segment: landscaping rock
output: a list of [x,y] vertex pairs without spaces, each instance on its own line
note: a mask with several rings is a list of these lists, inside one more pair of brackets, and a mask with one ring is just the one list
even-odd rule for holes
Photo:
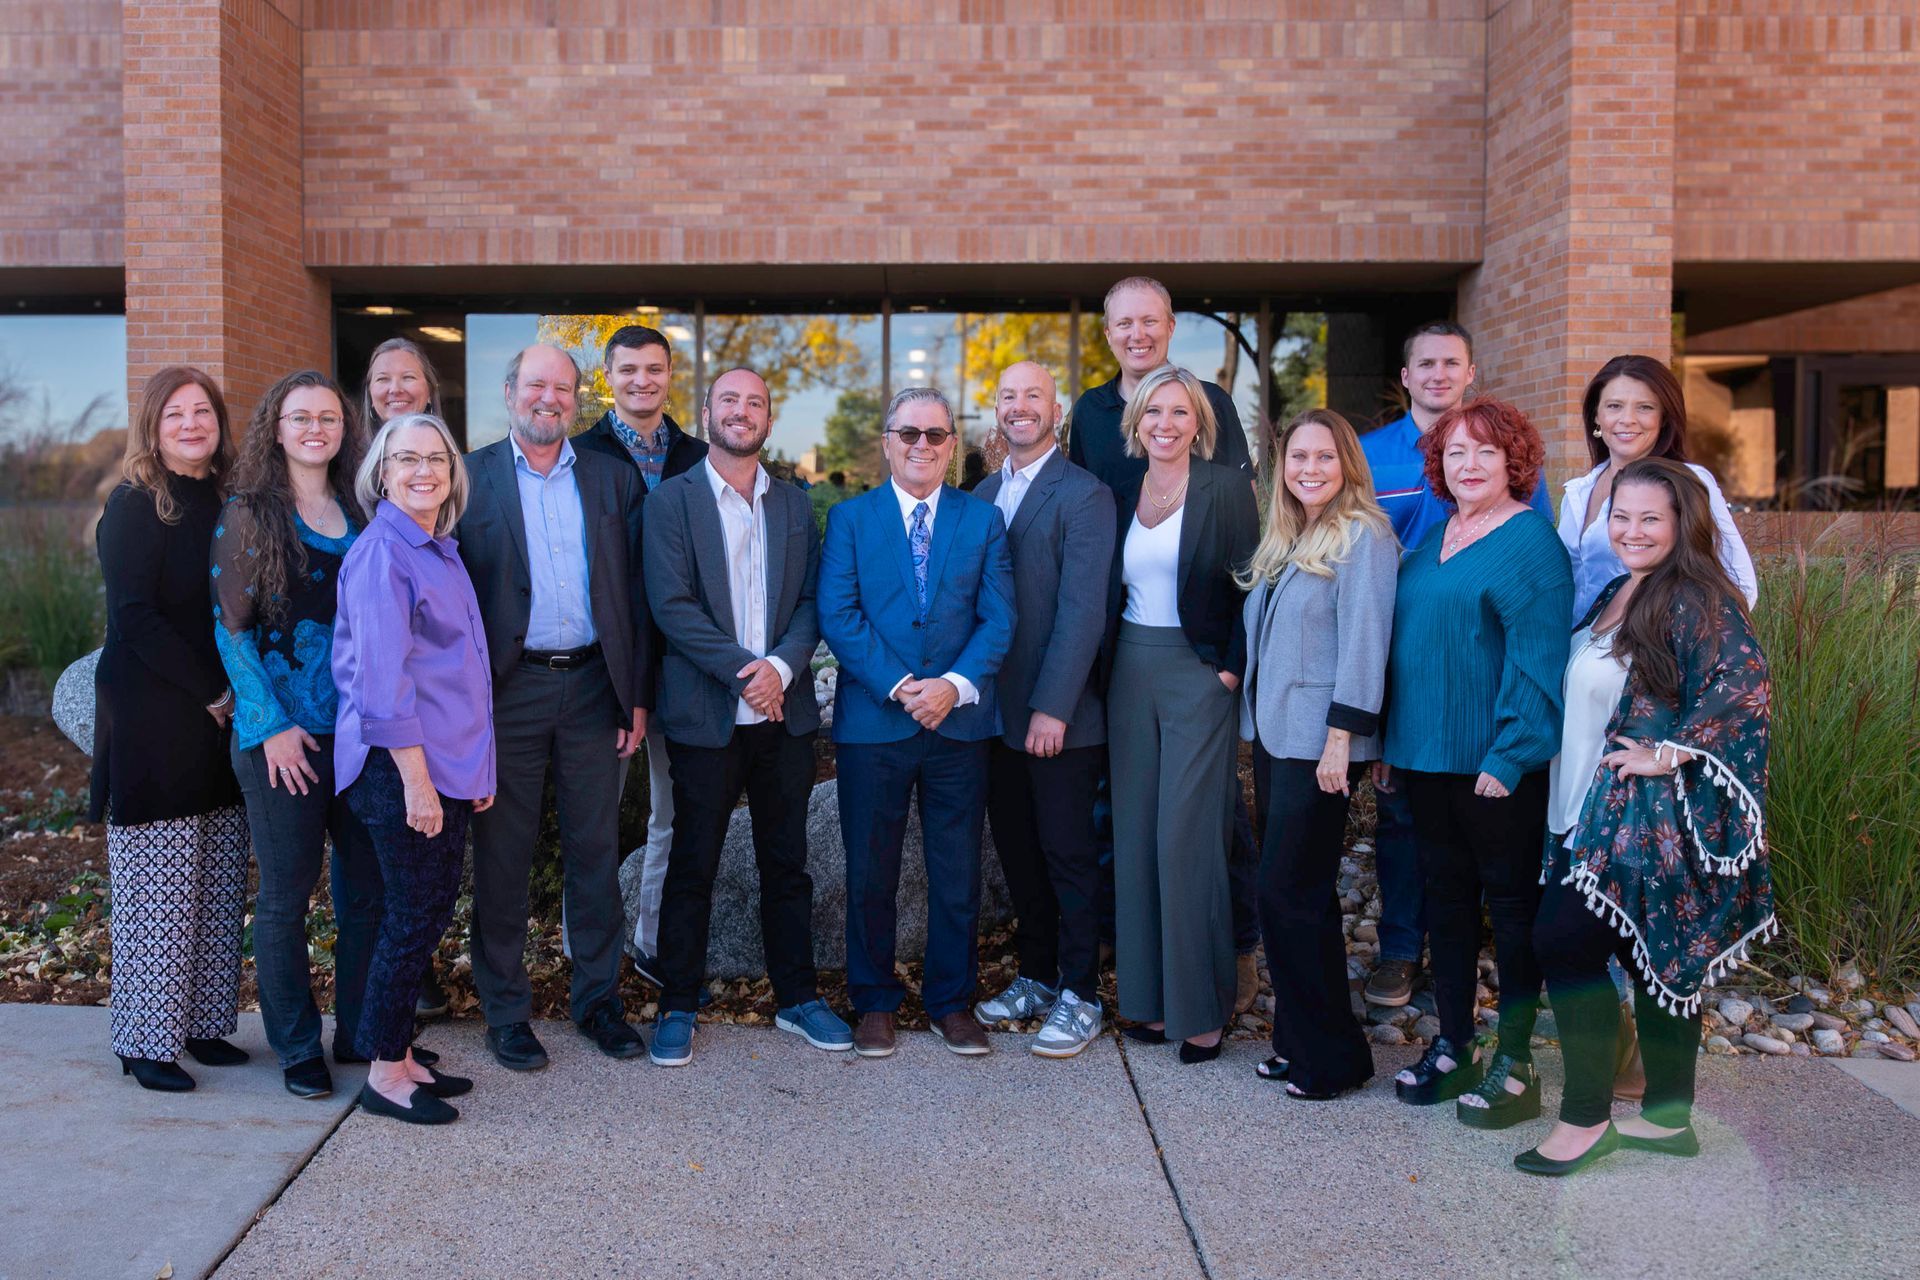
[[94,742],[95,694],[95,672],[101,651],[97,649],[72,663],[57,680],[52,696],[52,714],[57,726],[82,752],[91,755]]
[[1854,1046],[1849,1056],[1854,1059],[1879,1059],[1881,1055],[1878,1051],[1878,1047],[1870,1043],[1862,1042]]
[[1405,1035],[1398,1027],[1390,1024],[1379,1024],[1368,1028],[1368,1038],[1375,1043],[1385,1045],[1400,1045],[1405,1043]]
[[1904,1062],[1914,1062],[1919,1055],[1914,1048],[1897,1042],[1889,1041],[1876,1046],[1881,1057],[1893,1059]]
[[1790,1051],[1793,1055],[1805,1057],[1812,1056],[1812,1052],[1806,1044],[1800,1043],[1795,1043],[1790,1046]]
[[1811,1013],[1781,1013],[1775,1015],[1771,1020],[1774,1027],[1791,1032],[1804,1032],[1814,1027],[1814,1019]]
[[1844,1038],[1838,1030],[1826,1028],[1817,1028],[1812,1033],[1813,1047],[1822,1056],[1839,1056],[1845,1053],[1846,1049]]
[[1849,1025],[1844,1019],[1824,1012],[1816,1012],[1812,1015],[1814,1027],[1836,1032],[1841,1032],[1847,1030]]
[[1729,1025],[1738,1030],[1752,1017],[1755,1011],[1754,1006],[1745,1000],[1733,997],[1727,997],[1720,1000],[1716,1007],[1719,1014]]
[[1760,1053],[1779,1056],[1791,1054],[1790,1045],[1782,1040],[1759,1034],[1747,1033],[1740,1038],[1742,1044]]
[[1413,1028],[1413,1034],[1422,1040],[1431,1040],[1441,1035],[1441,1025],[1438,1019],[1431,1015],[1423,1015],[1418,1018]]
[[1730,1040],[1720,1034],[1707,1037],[1704,1048],[1709,1052],[1725,1054],[1732,1052],[1733,1046]]
[[1785,1010],[1790,1014],[1811,1014],[1815,1012],[1816,1007],[1813,1001],[1803,994],[1798,994],[1788,1000]]
[[1911,1039],[1920,1040],[1920,1024],[1904,1007],[1890,1003],[1884,1007],[1883,1013],[1887,1021],[1903,1035]]
[[1869,1027],[1862,1032],[1862,1039],[1877,1045],[1891,1043],[1891,1037],[1881,1030]]

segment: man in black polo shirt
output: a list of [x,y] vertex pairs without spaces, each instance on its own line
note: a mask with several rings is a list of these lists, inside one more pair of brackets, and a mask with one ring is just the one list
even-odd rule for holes
[[[1119,427],[1128,397],[1143,377],[1167,362],[1175,322],[1170,293],[1157,279],[1134,275],[1111,286],[1104,303],[1105,334],[1121,371],[1114,379],[1085,391],[1072,406],[1069,422],[1069,458],[1117,491],[1146,472],[1147,459],[1126,456]],[[1250,823],[1244,801],[1237,803],[1229,870],[1235,948],[1238,958],[1235,1015],[1247,1011],[1258,992],[1258,976],[1252,955],[1259,942],[1255,876],[1257,865]],[[1230,394],[1212,382],[1201,383],[1220,427],[1213,462],[1239,470],[1253,483],[1254,473],[1246,435]],[[1102,910],[1106,930],[1111,931],[1112,885],[1111,848],[1102,850]]]
[[[595,425],[572,441],[576,449],[607,454],[637,468],[647,491],[691,468],[706,456],[709,445],[685,432],[666,411],[672,376],[672,352],[666,335],[646,325],[628,325],[614,332],[603,347],[604,374],[615,404]],[[640,907],[632,944],[637,953],[636,970],[660,986],[656,957],[659,914],[671,842],[674,811],[663,729],[650,728],[646,740],[650,808],[646,844],[633,853],[641,858]]]

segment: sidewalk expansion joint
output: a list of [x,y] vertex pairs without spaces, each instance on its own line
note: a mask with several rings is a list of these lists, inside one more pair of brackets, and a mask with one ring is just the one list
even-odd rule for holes
[[1203,1280],[1214,1280],[1187,1205],[1168,1163],[1150,1111],[1132,1071],[1124,1038],[1115,1031],[1114,1036],[1123,1070],[1137,1102],[1164,1179],[1174,1200]]
[[239,1247],[295,1181],[338,1131],[348,1118],[361,1109],[357,1099],[338,1116],[280,1183],[247,1223],[215,1258],[204,1274],[209,1279],[216,1276],[227,1260]]

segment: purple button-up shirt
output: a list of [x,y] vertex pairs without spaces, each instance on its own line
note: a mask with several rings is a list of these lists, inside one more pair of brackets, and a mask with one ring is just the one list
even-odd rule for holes
[[384,501],[344,559],[339,575],[332,661],[339,699],[334,748],[337,791],[343,792],[359,776],[369,749],[423,746],[431,779],[439,793],[455,799],[479,799],[496,793],[489,658],[475,592],[452,537],[433,537],[391,503]]

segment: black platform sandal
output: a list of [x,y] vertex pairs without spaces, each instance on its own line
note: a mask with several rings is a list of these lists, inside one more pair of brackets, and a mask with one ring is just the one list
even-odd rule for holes
[[[1456,1101],[1456,1117],[1467,1126],[1483,1130],[1501,1130],[1525,1121],[1538,1118],[1541,1112],[1541,1091],[1537,1074],[1531,1065],[1518,1063],[1508,1054],[1496,1054],[1490,1061],[1480,1082]],[[1520,1081],[1526,1087],[1517,1094],[1506,1088],[1509,1077]]]
[[[1437,1036],[1431,1042],[1422,1057],[1408,1072],[1413,1078],[1410,1082],[1395,1078],[1396,1097],[1409,1105],[1424,1106],[1455,1099],[1478,1082],[1480,1069],[1478,1063],[1460,1052],[1446,1036]],[[1438,1061],[1443,1057],[1452,1059],[1456,1065],[1452,1070],[1442,1070]]]
[[1257,1064],[1255,1070],[1256,1074],[1260,1079],[1271,1082],[1280,1082],[1286,1079],[1290,1070],[1290,1064],[1288,1060],[1275,1055]]

